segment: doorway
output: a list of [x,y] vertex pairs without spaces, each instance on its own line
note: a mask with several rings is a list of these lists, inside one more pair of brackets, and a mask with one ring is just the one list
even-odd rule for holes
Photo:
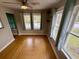
[[14,35],[18,34],[18,32],[15,20],[14,14],[6,13],[7,18],[11,29],[13,34]]

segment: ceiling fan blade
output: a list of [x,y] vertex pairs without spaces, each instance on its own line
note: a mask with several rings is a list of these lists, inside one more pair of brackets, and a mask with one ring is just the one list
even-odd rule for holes
[[22,4],[19,2],[3,2],[1,3],[13,4]]
[[18,0],[16,1],[22,2],[26,2],[27,4],[27,0]]
[[41,3],[35,2],[30,3],[33,5],[37,5]]
[[27,4],[31,4],[34,5],[41,4],[39,2],[31,1],[27,1]]
[[30,4],[25,5],[29,8],[32,8],[32,5]]

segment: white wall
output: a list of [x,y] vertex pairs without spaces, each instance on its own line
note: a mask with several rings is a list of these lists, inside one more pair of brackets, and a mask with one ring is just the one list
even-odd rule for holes
[[14,38],[11,31],[7,18],[5,13],[7,12],[11,13],[12,11],[8,9],[4,8],[0,6],[0,20],[2,21],[4,28],[0,29],[0,53],[9,43],[10,45],[10,42],[14,41]]

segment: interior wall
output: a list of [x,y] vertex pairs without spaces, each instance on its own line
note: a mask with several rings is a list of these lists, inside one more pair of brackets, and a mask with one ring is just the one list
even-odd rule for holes
[[47,35],[48,33],[49,28],[48,30],[49,27],[48,24],[50,23],[47,22],[48,16],[45,11],[44,13],[43,11],[42,16],[42,30],[29,30],[29,31],[24,29],[24,24],[23,13],[21,12],[15,12],[16,24],[17,22],[18,34],[21,35]]
[[79,5],[79,0],[76,0],[76,5]]
[[13,41],[14,41],[14,38],[11,31],[7,18],[5,13],[7,12],[12,13],[14,11],[1,7],[0,5],[0,20],[2,21],[3,25],[4,28],[0,29],[0,53],[2,49],[3,50],[6,46],[8,44]]
[[52,24],[52,11],[50,10],[48,10],[47,15],[47,21],[48,19],[46,27],[48,27],[47,30],[47,36],[50,37],[51,28]]

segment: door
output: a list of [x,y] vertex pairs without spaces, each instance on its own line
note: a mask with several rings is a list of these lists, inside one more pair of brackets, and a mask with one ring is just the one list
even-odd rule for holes
[[6,14],[7,18],[11,29],[13,33],[14,34],[18,33],[16,24],[15,19],[13,14],[7,13]]

